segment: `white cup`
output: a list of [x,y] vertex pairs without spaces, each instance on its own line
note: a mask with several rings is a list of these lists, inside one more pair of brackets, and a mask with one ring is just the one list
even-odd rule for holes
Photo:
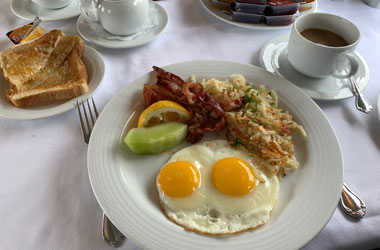
[[[83,9],[85,8],[89,8],[93,10],[95,21],[101,22],[100,23],[104,29],[112,34],[124,36],[125,35],[130,35],[136,33],[140,27],[146,23],[148,19],[149,9],[149,0],[82,0],[81,8],[82,12],[86,17],[91,19],[88,15],[89,9]],[[91,4],[83,4],[87,1],[91,1]]]
[[33,2],[37,3],[39,5],[44,8],[51,9],[56,9],[65,7],[69,5],[72,1],[73,0],[33,0]]
[[[311,13],[300,17],[294,22],[287,47],[288,51],[288,60],[295,69],[306,76],[317,78],[323,78],[331,75],[337,78],[347,78],[357,73],[359,66],[356,56],[354,54],[355,49],[359,42],[360,38],[360,31],[353,23],[341,17],[332,14],[324,13]],[[349,45],[338,47],[328,46],[313,42],[309,40],[300,34],[303,30],[312,28],[327,30],[341,36]]]

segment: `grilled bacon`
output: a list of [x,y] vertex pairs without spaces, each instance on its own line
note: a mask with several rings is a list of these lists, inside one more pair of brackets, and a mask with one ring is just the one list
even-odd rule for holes
[[176,75],[166,71],[153,65],[155,76],[155,84],[145,84],[144,86],[143,93],[146,107],[160,100],[170,100],[178,103],[182,105],[190,112],[190,116],[187,140],[192,143],[194,143],[202,139],[205,132],[216,131],[222,129],[226,124],[226,113],[216,100],[213,99],[206,91],[201,83],[192,81],[186,82]]

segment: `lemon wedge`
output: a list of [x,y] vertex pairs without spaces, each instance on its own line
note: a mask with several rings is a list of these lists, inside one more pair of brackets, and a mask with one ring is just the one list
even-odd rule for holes
[[170,122],[174,122],[187,123],[190,117],[189,111],[179,104],[173,101],[163,100],[152,104],[141,113],[138,122],[138,127],[149,127],[164,123]]

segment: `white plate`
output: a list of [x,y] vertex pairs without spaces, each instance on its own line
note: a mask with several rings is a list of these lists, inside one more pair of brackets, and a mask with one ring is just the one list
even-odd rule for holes
[[[290,28],[292,24],[281,26],[269,26],[265,24],[256,24],[239,22],[233,21],[231,16],[224,12],[213,7],[212,2],[214,0],[200,0],[201,3],[208,13],[212,15],[218,19],[222,21],[233,25],[236,26],[249,29],[260,30],[278,30]],[[311,10],[301,12],[300,11],[301,15],[315,11],[318,5],[317,0],[315,0],[315,2]]]
[[380,94],[379,94],[377,102],[377,111],[378,117],[380,120]]
[[[348,79],[340,79],[332,77],[332,76],[321,79],[311,78],[301,74],[295,70],[288,60],[287,55],[287,46],[289,34],[285,34],[274,38],[264,45],[260,54],[260,62],[262,67],[273,73],[280,75],[300,88],[307,94],[314,99],[319,100],[337,100],[347,98],[353,96],[350,86],[350,83]],[[365,60],[361,57],[359,53],[355,51],[355,55],[359,62],[359,70],[353,77],[358,84],[361,90],[365,89],[369,83],[369,78],[370,74],[368,66]]]
[[168,15],[165,9],[161,5],[154,3],[157,10],[158,20],[158,24],[153,27],[148,33],[142,34],[131,40],[122,41],[120,40],[110,40],[97,36],[93,30],[90,27],[86,19],[82,15],[78,18],[77,25],[77,29],[82,38],[89,42],[97,45],[102,47],[119,49],[124,48],[130,48],[140,46],[150,42],[157,38],[160,34],[161,35],[166,28],[168,24]]
[[30,0],[12,0],[11,5],[11,9],[14,14],[20,18],[32,21],[34,20],[36,16],[40,17],[42,21],[54,21],[67,19],[75,17],[80,15],[80,9],[78,5],[78,0],[73,0],[69,6],[63,8],[57,9],[49,9],[43,8],[38,5]]
[[4,79],[1,74],[0,81],[0,116],[8,118],[27,120],[32,119],[38,119],[60,114],[69,110],[76,107],[76,101],[84,99],[93,96],[100,86],[104,75],[105,69],[104,61],[99,53],[94,49],[86,45],[85,44],[84,49],[83,58],[82,58],[87,70],[88,75],[88,79],[89,91],[83,95],[77,97],[69,100],[57,102],[52,104],[38,106],[27,108],[19,108],[11,104],[11,103],[7,98],[5,93],[8,88],[8,84],[6,84]]
[[148,156],[135,155],[125,148],[122,140],[127,130],[135,126],[139,115],[144,105],[142,90],[144,84],[153,80],[153,72],[147,73],[130,83],[114,96],[101,113],[92,133],[88,151],[88,172],[93,191],[102,208],[116,226],[131,240],[144,249],[164,250],[173,249],[215,249],[219,250],[268,249],[299,249],[312,239],[328,222],[338,204],[343,182],[343,165],[340,147],[335,134],[325,115],[313,101],[296,87],[280,77],[255,66],[226,61],[202,60],[173,64],[163,68],[187,80],[194,73],[197,79],[216,77],[222,79],[228,78],[230,74],[239,73],[244,75],[249,82],[266,85],[276,90],[279,96],[279,105],[291,111],[296,121],[303,125],[308,134],[307,139],[296,133],[295,140],[296,156],[301,164],[300,168],[286,176],[281,183],[280,198],[269,223],[258,229],[227,237],[208,237],[187,231],[167,219],[160,209],[155,186],[155,179],[159,170],[171,153]]

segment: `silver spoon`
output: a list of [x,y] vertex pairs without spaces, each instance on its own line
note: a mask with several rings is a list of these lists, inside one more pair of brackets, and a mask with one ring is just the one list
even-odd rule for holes
[[[371,104],[365,99],[360,90],[358,86],[358,85],[353,77],[349,77],[349,79],[351,83],[351,90],[355,97],[355,101],[356,107],[359,111],[361,111],[365,113],[369,113],[373,108]],[[345,70],[347,74],[348,74],[347,70]]]
[[106,242],[113,247],[117,248],[118,247],[120,246],[123,241],[125,237],[112,223],[107,216],[103,213],[103,230],[102,232],[104,241]]
[[345,213],[355,218],[360,219],[364,217],[366,212],[366,206],[364,202],[344,183],[343,184],[343,188],[341,194],[340,203],[341,207]]

